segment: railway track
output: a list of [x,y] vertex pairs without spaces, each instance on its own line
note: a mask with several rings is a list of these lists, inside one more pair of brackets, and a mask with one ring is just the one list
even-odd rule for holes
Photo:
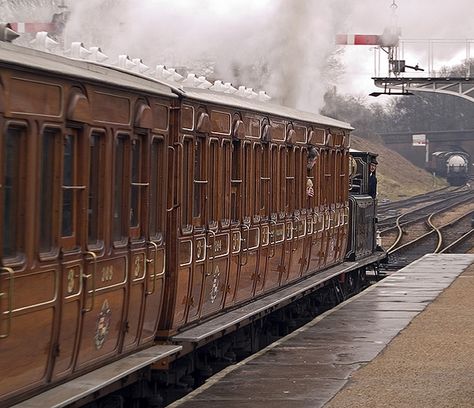
[[465,191],[466,187],[455,187],[449,186],[438,190],[397,201],[378,204],[378,213],[379,221],[383,221],[389,218],[395,217],[408,210],[412,210],[419,207],[433,203],[442,199],[448,194],[456,194],[454,193]]
[[382,230],[382,241],[389,253],[389,263],[387,269],[393,270],[401,268],[428,253],[448,252],[453,253],[459,253],[470,252],[474,247],[471,223],[471,216],[474,211],[474,192],[468,191],[454,198],[451,196],[447,199],[408,212],[397,217],[395,224]]
[[402,204],[397,209],[393,209],[389,212],[379,209],[378,214],[379,221],[378,224],[378,228],[383,235],[388,230],[395,228],[400,219],[402,223],[414,222],[434,212],[441,210],[450,204],[455,205],[460,202],[474,198],[474,192],[464,188],[458,189],[446,191],[444,194],[438,194],[435,196],[430,195],[429,199],[423,201],[421,197],[413,201]]

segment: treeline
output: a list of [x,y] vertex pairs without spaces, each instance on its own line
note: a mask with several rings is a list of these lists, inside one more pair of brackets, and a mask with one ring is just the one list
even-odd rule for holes
[[357,97],[339,94],[335,88],[325,94],[324,100],[325,104],[320,113],[349,123],[356,129],[354,133],[362,137],[373,138],[382,133],[403,132],[421,133],[425,131],[444,130],[455,130],[474,129],[474,103],[460,97],[424,92],[419,92],[414,95],[399,97],[381,96],[386,99],[382,102],[370,103],[369,96]]

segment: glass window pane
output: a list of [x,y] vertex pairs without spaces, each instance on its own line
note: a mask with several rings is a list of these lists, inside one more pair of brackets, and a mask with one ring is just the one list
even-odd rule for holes
[[115,150],[114,182],[114,196],[113,219],[113,241],[120,241],[124,237],[123,208],[124,201],[123,198],[123,183],[125,174],[124,167],[125,159],[124,161],[125,149],[125,140],[122,136],[116,139]]
[[71,135],[67,135],[64,140],[63,157],[63,194],[62,217],[62,236],[72,236],[74,232],[73,229],[74,203],[74,190],[66,188],[74,185],[74,140]]
[[102,141],[103,135],[95,133],[90,136],[90,144],[89,183],[88,210],[88,244],[96,244],[102,238],[100,235],[100,224],[101,220],[100,211],[100,203],[102,191],[101,184],[101,176],[102,170],[101,161]]
[[3,164],[4,162],[4,180],[3,184],[4,188],[3,205],[3,256],[6,257],[16,255],[18,251],[22,249],[22,245],[19,241],[20,237],[20,216],[21,212],[19,206],[21,205],[20,194],[20,181],[21,174],[20,170],[21,162],[21,147],[24,130],[17,128],[8,128],[5,138],[4,153]]
[[[201,213],[202,186],[202,184],[195,182],[193,190],[193,218],[200,217]],[[198,139],[195,146],[194,167],[194,176],[195,180],[202,180],[201,170],[202,162],[201,164],[202,158],[202,143],[200,139]]]
[[131,197],[130,220],[130,227],[138,227],[139,223],[140,201],[140,186],[133,184],[136,183],[141,183],[140,177],[141,153],[141,143],[139,139],[132,141],[132,174]]
[[43,134],[42,140],[41,163],[40,202],[40,240],[39,247],[41,252],[47,252],[51,250],[53,246],[53,193],[54,171],[55,156],[54,145],[55,139],[59,132],[53,129],[46,129]]

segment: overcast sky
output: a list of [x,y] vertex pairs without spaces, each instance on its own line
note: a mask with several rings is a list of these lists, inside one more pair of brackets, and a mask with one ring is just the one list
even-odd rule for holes
[[[416,43],[406,43],[404,57],[409,65],[418,64],[426,70],[430,69],[428,40],[444,40],[433,42],[433,68],[438,68],[447,64],[460,63],[462,59],[466,58],[466,39],[474,39],[474,0],[394,0],[398,6],[394,17],[391,7],[393,0],[361,0],[352,2],[358,6],[352,7],[346,21],[347,32],[354,34],[379,34],[385,27],[395,23],[401,28],[402,39],[417,39]],[[353,47],[345,47],[343,60],[346,68],[344,79],[340,84],[340,89],[350,92],[365,93],[369,88],[373,87],[372,82],[368,77],[374,75],[374,60],[373,51],[368,47]],[[474,58],[474,43],[471,43],[470,55]],[[445,42],[452,39],[460,40],[450,43]]]
[[[401,27],[402,38],[419,39],[474,39],[474,0],[395,0],[397,7],[394,15],[391,7],[393,0],[64,0],[71,11],[71,18],[67,28],[67,41],[82,41],[87,46],[101,46],[112,62],[117,59],[118,54],[127,54],[134,58],[139,57],[152,68],[157,64],[202,67],[203,61],[213,61],[219,72],[213,72],[225,81],[256,83],[271,95],[283,96],[287,104],[305,110],[315,111],[322,106],[322,97],[328,86],[336,86],[340,92],[350,92],[365,96],[375,89],[371,78],[374,74],[374,55],[370,47],[346,46],[336,54],[346,73],[333,69],[332,58],[338,49],[334,41],[336,33],[363,34],[381,34],[385,28],[394,24]],[[0,0],[0,12],[4,19],[28,20],[45,18],[44,7],[37,11],[29,7],[27,11],[19,9],[18,2]],[[455,63],[466,57],[466,43],[434,45],[434,55],[440,64]],[[429,68],[427,42],[406,47],[404,56],[408,64]],[[257,66],[256,70],[249,70],[236,75],[235,64],[246,67]],[[46,0],[30,0],[37,2],[47,4]],[[382,68],[387,65],[384,58]]]

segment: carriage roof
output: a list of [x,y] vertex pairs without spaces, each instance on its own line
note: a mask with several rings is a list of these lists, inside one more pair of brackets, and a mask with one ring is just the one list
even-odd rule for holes
[[148,93],[152,93],[173,98],[181,97],[223,106],[254,111],[264,114],[270,114],[294,120],[299,120],[313,123],[322,126],[336,127],[347,130],[353,129],[349,124],[322,115],[298,110],[276,104],[219,92],[202,89],[182,87],[178,84],[161,80],[117,67],[85,60],[76,59],[28,48],[5,42],[0,42],[0,65],[7,66],[20,66],[31,69],[41,70],[60,75],[64,75],[84,80],[91,80],[110,85],[114,85]]

